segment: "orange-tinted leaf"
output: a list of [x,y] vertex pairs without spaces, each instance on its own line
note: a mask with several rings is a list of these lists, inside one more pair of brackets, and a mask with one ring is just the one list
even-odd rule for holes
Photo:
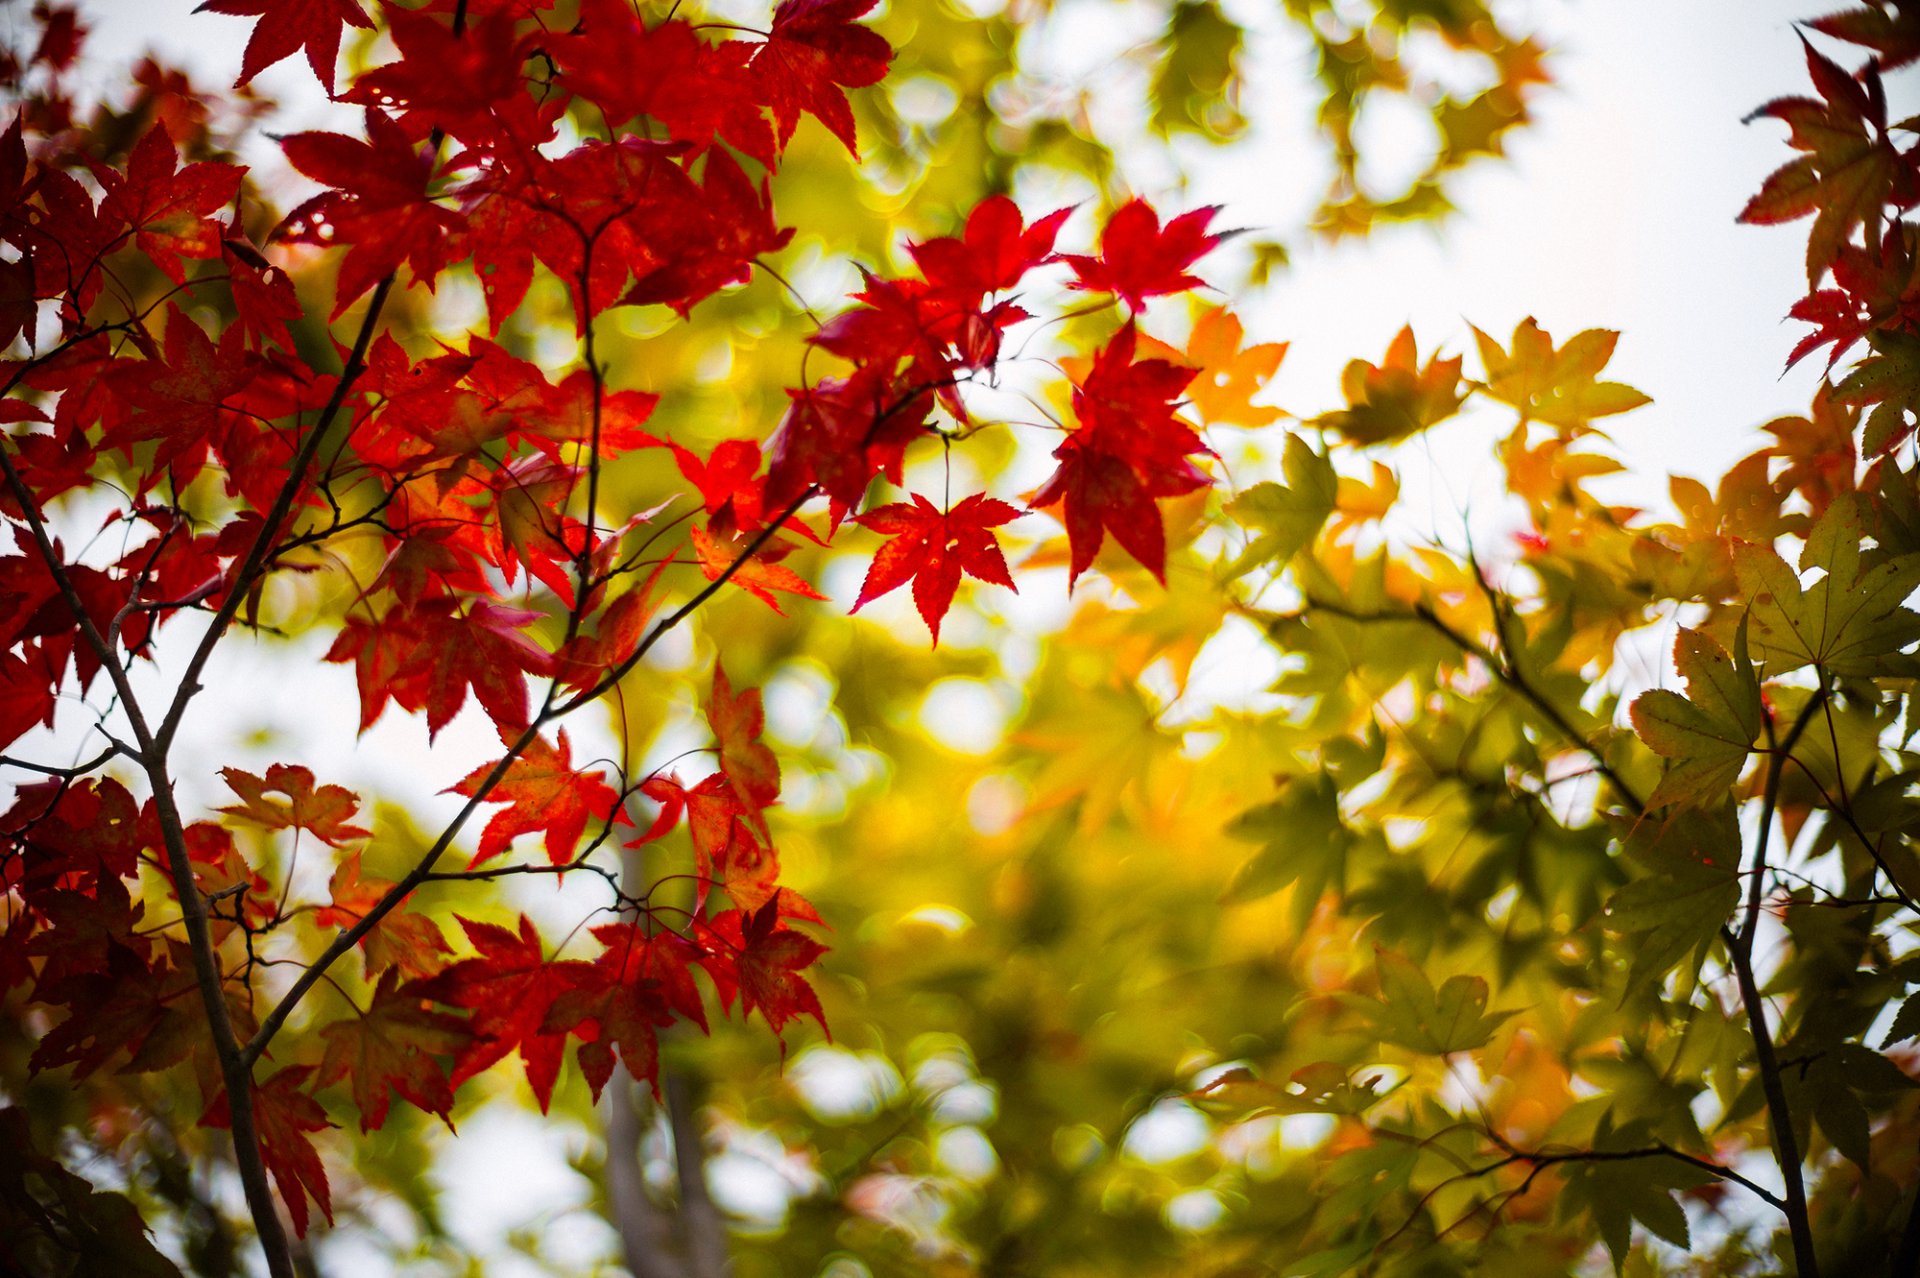
[[709,581],[717,581],[732,568],[728,581],[740,587],[765,603],[777,613],[782,612],[772,592],[781,591],[816,600],[827,599],[790,569],[757,555],[742,560],[742,549],[725,546],[719,543],[704,529],[696,525],[689,530],[702,572]]
[[1336,432],[1352,443],[1366,445],[1399,442],[1455,415],[1464,397],[1460,389],[1462,359],[1431,357],[1423,368],[1419,363],[1416,342],[1410,326],[1398,333],[1378,367],[1358,358],[1348,363],[1342,377],[1342,391],[1350,407],[1315,418],[1314,425]]
[[[237,816],[270,829],[305,829],[333,847],[345,840],[371,837],[368,830],[346,823],[358,809],[360,798],[339,785],[314,786],[314,774],[305,766],[271,765],[263,779],[231,766],[220,771],[223,777],[245,805],[221,808],[221,812]],[[285,795],[285,800],[268,797],[273,794]]]

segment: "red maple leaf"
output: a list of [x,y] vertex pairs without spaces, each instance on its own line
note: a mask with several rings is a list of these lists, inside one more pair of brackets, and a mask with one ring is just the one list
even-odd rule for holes
[[802,111],[811,112],[857,157],[855,126],[851,109],[840,86],[865,87],[884,78],[893,50],[881,36],[853,22],[876,6],[877,0],[784,0],[776,7],[770,36],[749,64],[774,116],[781,147],[788,143]]
[[982,494],[971,495],[944,513],[920,494],[912,494],[912,502],[884,505],[857,517],[855,522],[890,538],[876,555],[852,611],[912,580],[915,603],[937,646],[941,621],[949,608],[963,574],[1015,590],[999,543],[990,529],[1007,523],[1021,515],[1013,506]]
[[1052,251],[1059,227],[1073,210],[1061,208],[1026,227],[1016,204],[1006,196],[995,195],[981,202],[968,217],[962,238],[945,237],[910,246],[909,252],[927,280],[935,289],[976,300],[982,295],[1014,288],[1028,271],[1052,259]]
[[[680,1004],[683,1015],[688,994],[697,1007],[698,998],[685,974],[686,959],[655,937],[651,939],[630,925],[614,924],[592,929],[607,948],[601,959],[583,971],[581,987],[559,993],[541,1027],[543,1033],[572,1033],[582,1038],[577,1061],[596,1101],[611,1075],[616,1051],[631,1077],[657,1085],[658,1049],[656,1030],[674,1024],[674,1005]],[[689,1016],[704,1025],[704,1015]]]
[[311,69],[331,97],[335,88],[335,69],[343,25],[371,30],[372,24],[354,0],[206,0],[195,11],[207,11],[233,16],[258,16],[262,20],[255,26],[243,55],[241,74],[233,86],[240,89],[262,70],[304,49]]
[[777,897],[751,912],[730,910],[716,916],[701,929],[711,944],[702,964],[714,981],[724,1006],[731,1008],[737,993],[744,1017],[758,1009],[777,1036],[790,1020],[802,1015],[811,1016],[826,1030],[823,1010],[811,985],[797,973],[826,953],[828,948],[803,933],[782,925]]
[[898,483],[906,446],[921,436],[935,401],[925,385],[912,385],[871,364],[862,363],[848,378],[826,377],[808,388],[787,390],[791,402],[768,449],[770,460],[764,500],[771,506],[782,506],[814,484],[833,499],[842,513],[858,505],[874,476],[881,473]]
[[[746,805],[724,773],[714,773],[689,789],[672,776],[653,777],[641,785],[641,792],[661,805],[661,810],[646,831],[627,845],[639,846],[663,836],[685,815],[695,858],[695,909],[703,908],[713,887],[723,889],[741,908],[757,908],[781,890],[777,884],[779,861],[763,816],[758,809]],[[818,919],[802,899],[794,897],[797,907],[785,912],[791,917]]]
[[[342,840],[368,838],[370,831],[346,823],[359,808],[359,797],[342,786],[330,784],[316,787],[314,773],[306,767],[273,764],[262,778],[233,767],[223,768],[220,773],[243,802],[243,806],[223,807],[220,812],[241,817],[269,829],[305,829],[328,845],[337,846]],[[270,798],[271,794],[283,795],[285,800]]]
[[[554,746],[538,735],[513,762],[500,782],[487,795],[485,801],[512,805],[493,814],[484,830],[470,869],[507,851],[513,839],[525,833],[543,832],[547,854],[555,866],[572,861],[589,820],[631,824],[624,811],[616,813],[621,794],[602,780],[603,772],[580,773],[572,766],[569,737],[562,728]],[[491,763],[476,769],[449,791],[472,797],[496,765]]]
[[293,344],[287,325],[304,314],[288,275],[272,265],[243,233],[236,213],[224,229],[221,246],[236,313],[236,325],[251,348],[262,349],[271,342],[289,350]]
[[719,543],[707,530],[695,525],[689,530],[700,568],[709,581],[718,581],[726,574],[729,582],[747,591],[780,614],[781,610],[772,592],[781,591],[816,600],[826,598],[796,573],[771,559],[765,547],[747,557],[744,546]]
[[1191,426],[1175,415],[1175,402],[1198,371],[1163,359],[1134,360],[1137,333],[1130,322],[1102,350],[1084,381],[1075,387],[1074,406],[1082,424],[1053,453],[1063,463],[1031,501],[1036,510],[1064,501],[1073,580],[1091,565],[1107,531],[1156,578],[1164,578],[1165,533],[1155,499],[1193,491],[1211,482],[1188,458],[1209,451]]
[[450,247],[464,226],[460,215],[430,200],[427,190],[435,169],[435,155],[418,146],[391,117],[371,108],[366,112],[367,142],[332,132],[303,132],[280,140],[289,162],[304,175],[333,188],[299,205],[284,219],[279,234],[290,242],[350,247],[339,269],[333,318],[405,262],[418,282],[430,285],[452,256]]
[[478,956],[457,961],[429,979],[407,986],[405,993],[473,1012],[467,1027],[472,1036],[454,1060],[449,1081],[454,1089],[518,1049],[530,1085],[543,1113],[547,1112],[565,1049],[566,1033],[542,1030],[555,998],[583,984],[585,963],[546,960],[539,935],[526,915],[520,915],[517,934],[503,927],[456,916]]
[[324,659],[333,662],[354,661],[362,708],[361,731],[372,725],[390,698],[412,713],[426,709],[431,740],[462,708],[469,686],[488,715],[501,727],[525,727],[528,721],[526,674],[548,674],[554,659],[521,631],[542,614],[507,608],[478,599],[471,602],[465,615],[458,614],[455,598],[428,598],[412,608],[393,607],[376,623],[350,617]]
[[668,138],[705,150],[720,139],[769,167],[776,158],[775,139],[755,91],[747,57],[756,47],[737,41],[710,44],[685,20],[669,20],[648,28],[624,0],[582,0],[579,23],[571,33],[547,37],[544,44],[561,68],[564,88],[598,105],[612,124],[643,115],[664,124]]
[[750,687],[735,695],[723,667],[716,662],[707,716],[715,738],[721,768],[734,790],[751,809],[765,808],[777,799],[780,787],[778,763],[770,748],[759,740],[765,723],[760,690]]
[[137,246],[176,285],[185,281],[181,258],[208,259],[220,256],[224,227],[210,216],[232,202],[246,168],[214,161],[193,163],[179,169],[175,144],[162,125],[154,125],[132,149],[124,175],[103,164],[92,167],[105,192],[102,212],[122,218],[135,233]]
[[1218,207],[1201,208],[1178,216],[1162,228],[1157,213],[1143,200],[1135,199],[1114,212],[1103,231],[1098,256],[1064,255],[1078,277],[1070,287],[1095,292],[1111,292],[1121,297],[1132,311],[1140,311],[1146,297],[1181,292],[1205,284],[1187,269],[1225,236],[1205,233]]
[[[307,1134],[334,1126],[318,1103],[301,1088],[314,1067],[294,1066],[282,1069],[253,1090],[254,1123],[260,1140],[262,1160],[278,1187],[297,1236],[305,1236],[309,1218],[307,1199],[309,1195],[332,1224],[330,1192],[324,1167]],[[199,1120],[202,1126],[225,1128],[231,1127],[231,1109],[224,1089]]]
[[321,1088],[347,1078],[364,1133],[382,1126],[390,1107],[390,1093],[445,1121],[453,1098],[446,1071],[437,1058],[454,1056],[466,1046],[471,1033],[461,1020],[430,1009],[418,995],[399,989],[399,971],[390,968],[380,979],[368,1009],[354,1017],[330,1023],[319,1030],[327,1045],[315,1085]]

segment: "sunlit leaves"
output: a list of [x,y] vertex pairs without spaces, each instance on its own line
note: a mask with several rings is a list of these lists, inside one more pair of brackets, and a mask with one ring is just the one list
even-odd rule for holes
[[1379,366],[1357,359],[1347,364],[1340,383],[1349,408],[1321,415],[1313,423],[1359,446],[1398,442],[1454,416],[1464,399],[1461,383],[1462,359],[1431,355],[1423,366],[1419,361],[1417,346],[1411,327],[1406,327],[1396,336]]
[[1850,234],[1864,222],[1875,228],[1886,205],[1908,208],[1918,195],[1911,154],[1899,151],[1889,136],[1885,93],[1876,70],[1868,65],[1858,79],[1808,45],[1804,55],[1818,98],[1783,96],[1759,107],[1747,118],[1775,117],[1790,125],[1790,144],[1806,154],[1775,171],[1741,213],[1743,222],[1774,223],[1815,214],[1806,260],[1809,284],[1814,284],[1838,260]]
[[1740,586],[1752,601],[1750,639],[1758,655],[1775,675],[1813,663],[1841,675],[1870,674],[1886,656],[1920,639],[1920,616],[1903,606],[1905,599],[1920,587],[1920,555],[1885,556],[1864,545],[1866,530],[1859,500],[1836,501],[1809,533],[1800,558],[1801,573],[1823,569],[1823,575],[1809,587],[1771,547],[1741,543],[1734,551]]
[[1675,644],[1675,663],[1689,690],[1686,698],[1665,689],[1645,692],[1632,705],[1632,719],[1636,729],[1653,750],[1673,761],[1648,803],[1655,809],[1680,800],[1700,804],[1717,802],[1738,778],[1761,726],[1760,690],[1755,670],[1745,651],[1746,632],[1743,625],[1736,654],[1731,657],[1708,635],[1682,627]]
[[1612,356],[1619,334],[1600,328],[1579,333],[1556,350],[1549,335],[1530,317],[1516,326],[1509,350],[1475,327],[1473,331],[1486,373],[1486,394],[1519,410],[1523,421],[1538,421],[1571,433],[1584,433],[1592,419],[1626,412],[1651,402],[1648,396],[1624,384],[1596,380]]
[[1310,543],[1335,509],[1338,490],[1337,477],[1328,459],[1316,453],[1300,435],[1288,435],[1282,462],[1286,484],[1265,481],[1247,490],[1228,504],[1227,514],[1251,533],[1250,541],[1228,569],[1230,575],[1242,574],[1262,564],[1286,562]]

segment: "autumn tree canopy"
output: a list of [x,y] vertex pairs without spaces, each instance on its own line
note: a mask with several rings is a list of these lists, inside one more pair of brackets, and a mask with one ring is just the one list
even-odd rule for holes
[[[1229,207],[1140,191],[1127,167],[1239,136],[1252,35],[1213,0],[1160,5],[1138,54],[1150,105],[1133,119],[1026,71],[1028,16],[918,1],[783,0],[768,12],[593,0],[209,0],[192,19],[246,32],[231,89],[150,59],[97,85],[80,12],[43,3],[0,64],[15,107],[0,138],[0,601],[0,887],[0,1267],[29,1274],[467,1271],[433,1167],[455,1136],[521,1104],[551,1132],[583,1133],[598,1232],[535,1231],[522,1260],[564,1274],[620,1263],[643,1278],[740,1274],[1910,1273],[1920,1261],[1920,1101],[1915,1101],[1913,694],[1920,580],[1914,131],[1889,111],[1885,79],[1920,54],[1920,9],[1882,0],[1807,23],[1801,89],[1754,111],[1789,148],[1739,217],[1807,233],[1807,288],[1780,359],[1826,364],[1814,401],[1713,482],[1618,475],[1605,429],[1648,397],[1610,376],[1613,330],[1387,333],[1303,414],[1269,402],[1286,335],[1250,332],[1238,300],[1283,284],[1289,241],[1444,215],[1459,171],[1501,153],[1548,74],[1539,42],[1476,2],[1287,5],[1310,65],[1326,191],[1303,228],[1248,228]],[[1401,518],[1414,452],[1472,419],[1497,422],[1497,545],[1422,538]],[[1368,189],[1359,121],[1381,94],[1419,104],[1436,142],[1401,192]],[[1227,653],[1259,676],[1222,697],[1193,673]],[[253,717],[288,687],[307,703],[295,723]],[[306,103],[267,100],[292,67]]]

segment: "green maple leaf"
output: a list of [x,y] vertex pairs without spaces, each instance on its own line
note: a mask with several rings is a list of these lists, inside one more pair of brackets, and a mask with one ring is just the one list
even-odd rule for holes
[[1478,976],[1458,975],[1448,978],[1437,990],[1417,965],[1400,955],[1376,946],[1376,959],[1381,999],[1353,999],[1353,1004],[1368,1018],[1379,1041],[1426,1054],[1443,1055],[1482,1047],[1514,1012],[1485,1012],[1489,991],[1486,981]]
[[1226,571],[1229,581],[1267,562],[1284,563],[1309,544],[1335,509],[1338,478],[1328,459],[1315,453],[1302,437],[1289,434],[1282,461],[1286,485],[1269,482],[1258,483],[1228,505],[1227,514],[1253,534],[1248,547]]
[[1868,535],[1860,497],[1852,494],[1834,502],[1809,532],[1800,559],[1800,573],[1823,568],[1825,576],[1803,589],[1799,577],[1771,547],[1743,543],[1734,549],[1734,562],[1740,588],[1750,599],[1753,644],[1774,676],[1813,663],[1835,674],[1869,676],[1883,673],[1883,658],[1920,639],[1920,617],[1902,605],[1920,584],[1920,555],[1881,556],[1868,568],[1869,552],[1862,545]]
[[[1557,1208],[1563,1221],[1584,1212],[1592,1217],[1609,1252],[1616,1274],[1621,1274],[1631,1247],[1631,1226],[1637,1222],[1661,1239],[1687,1250],[1691,1243],[1686,1214],[1674,1196],[1674,1191],[1694,1188],[1713,1179],[1709,1174],[1673,1158],[1653,1155],[1643,1158],[1603,1161],[1573,1160],[1559,1165],[1566,1179]],[[1645,1147],[1653,1142],[1639,1119],[1615,1131],[1610,1112],[1601,1117],[1592,1146],[1598,1152],[1619,1152]]]
[[1325,775],[1288,780],[1277,799],[1239,814],[1227,827],[1227,833],[1236,838],[1263,843],[1262,849],[1236,872],[1222,898],[1224,904],[1237,904],[1258,900],[1291,884],[1298,884],[1293,901],[1295,922],[1302,927],[1326,891],[1342,892],[1345,887],[1347,854],[1354,838],[1340,818],[1337,786],[1332,777]]
[[1626,858],[1648,871],[1616,892],[1606,906],[1606,929],[1631,938],[1632,965],[1625,989],[1632,991],[1657,980],[1692,955],[1691,972],[1696,971],[1705,947],[1714,939],[1739,901],[1740,837],[1733,803],[1727,799],[1716,809],[1678,808],[1663,820],[1643,818],[1626,839]]
[[1762,723],[1759,681],[1748,654],[1747,624],[1743,619],[1732,657],[1710,636],[1682,627],[1675,643],[1675,664],[1689,691],[1686,697],[1665,689],[1648,691],[1634,701],[1630,713],[1635,729],[1650,747],[1673,763],[1648,801],[1650,809],[1678,802],[1707,802],[1725,794],[1738,778]]

